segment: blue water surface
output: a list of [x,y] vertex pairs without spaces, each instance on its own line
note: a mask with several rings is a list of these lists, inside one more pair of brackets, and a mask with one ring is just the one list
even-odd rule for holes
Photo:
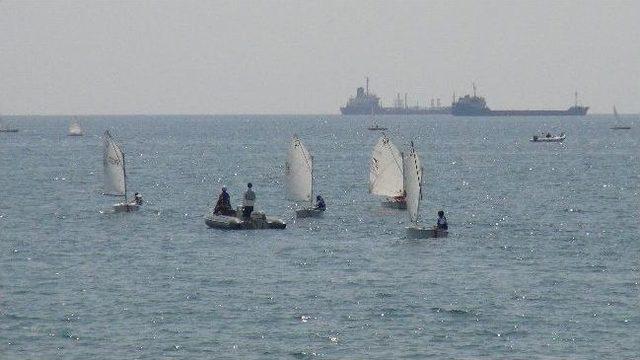
[[[611,130],[612,116],[524,118],[377,117],[393,141],[404,150],[412,140],[423,159],[424,181],[421,223],[431,226],[439,209],[446,210],[451,232],[447,239],[413,240],[405,238],[406,212],[381,207],[382,199],[368,194],[368,161],[380,132],[368,131],[369,117],[319,116],[94,116],[77,118],[87,134],[81,138],[65,136],[71,117],[5,117],[20,133],[0,133],[0,359],[247,359],[316,358],[339,359],[533,359],[632,359],[640,355],[639,135],[640,121],[628,116],[632,130]],[[315,159],[315,190],[323,195],[329,207],[323,219],[294,220],[293,203],[286,201],[283,174],[287,148],[294,133],[306,143]],[[250,180],[258,196],[256,209],[285,219],[288,229],[234,232],[208,229],[202,219],[225,184],[235,206]],[[114,214],[107,211],[116,199],[102,196],[102,134],[107,128],[123,144],[126,154],[129,191],[142,193],[147,203],[139,213]],[[531,135],[546,130],[568,134],[565,143],[529,143]]]

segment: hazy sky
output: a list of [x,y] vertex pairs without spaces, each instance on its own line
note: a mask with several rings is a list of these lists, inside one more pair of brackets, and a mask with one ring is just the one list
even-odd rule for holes
[[573,103],[573,91],[578,89],[582,103],[591,106],[593,112],[610,112],[614,103],[621,112],[640,112],[640,1],[235,1],[0,1],[0,112],[7,114],[129,114],[334,113],[369,75],[372,89],[389,105],[397,92],[409,92],[410,104],[426,103],[428,98],[439,97],[450,104],[452,93],[466,94],[474,81],[492,108],[565,108]]

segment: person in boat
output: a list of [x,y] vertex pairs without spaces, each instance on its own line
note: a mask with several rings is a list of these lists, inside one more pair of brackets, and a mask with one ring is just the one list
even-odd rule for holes
[[219,215],[217,214],[230,216],[234,214],[232,208],[230,201],[230,196],[228,192],[227,193],[227,188],[223,186],[222,191],[219,196],[216,205],[214,209],[214,214]]
[[547,131],[546,138],[551,138],[551,134],[548,132]]
[[132,201],[132,203],[138,206],[141,206],[143,203],[144,202],[142,196],[137,192],[136,192]]
[[327,210],[326,209],[326,205],[324,199],[321,197],[323,196],[318,195],[316,198],[316,202],[315,209],[323,211]]
[[252,189],[252,183],[248,183],[247,186],[248,188],[244,194],[243,201],[243,217],[246,218],[250,218],[251,213],[252,213],[254,208],[254,204],[256,197],[255,193]]
[[447,220],[444,214],[444,211],[440,210],[439,212],[438,210],[438,217],[436,227],[439,230],[448,230],[448,225]]

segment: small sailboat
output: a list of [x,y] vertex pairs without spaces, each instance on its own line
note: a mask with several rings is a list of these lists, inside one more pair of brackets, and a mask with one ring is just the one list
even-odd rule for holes
[[435,228],[426,228],[418,226],[420,204],[422,197],[422,179],[423,171],[419,157],[414,147],[413,142],[411,142],[409,152],[403,155],[403,176],[406,193],[407,207],[410,220],[412,225],[406,228],[407,232],[407,237],[412,238],[427,238],[448,237],[448,231]]
[[288,194],[290,200],[298,202],[307,202],[310,204],[305,208],[296,210],[296,215],[298,218],[313,217],[319,217],[324,213],[324,209],[318,209],[313,206],[313,158],[308,151],[300,139],[294,135],[288,151],[287,160],[285,166],[285,170]]
[[68,131],[68,136],[83,136],[84,134],[83,130],[82,129],[77,121],[74,121],[74,122],[70,124]]
[[631,129],[631,127],[626,125],[622,125],[620,117],[614,104],[613,108],[613,112],[617,125],[612,126],[611,129],[616,130],[626,130]]
[[11,133],[18,132],[18,129],[9,127],[3,120],[0,116],[0,133]]
[[372,106],[371,111],[371,118],[373,122],[373,125],[368,127],[368,130],[373,131],[384,131],[388,128],[379,126],[375,121],[375,116],[374,109]]
[[130,212],[139,210],[141,201],[136,201],[138,198],[131,202],[127,202],[127,180],[125,162],[125,155],[121,147],[113,138],[107,129],[104,134],[103,139],[104,150],[103,155],[104,177],[104,195],[114,196],[123,198],[123,202],[113,205],[114,212]]
[[406,209],[407,205],[405,199],[405,195],[403,181],[403,165],[402,154],[386,135],[383,135],[378,141],[373,151],[370,163],[369,186],[369,192],[375,195],[388,197],[383,206],[402,209]]

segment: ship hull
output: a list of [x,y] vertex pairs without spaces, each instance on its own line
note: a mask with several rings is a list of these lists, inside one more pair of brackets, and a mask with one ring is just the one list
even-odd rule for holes
[[478,112],[452,112],[452,115],[457,116],[582,116],[586,115],[588,107],[581,111],[559,110],[494,110]]

